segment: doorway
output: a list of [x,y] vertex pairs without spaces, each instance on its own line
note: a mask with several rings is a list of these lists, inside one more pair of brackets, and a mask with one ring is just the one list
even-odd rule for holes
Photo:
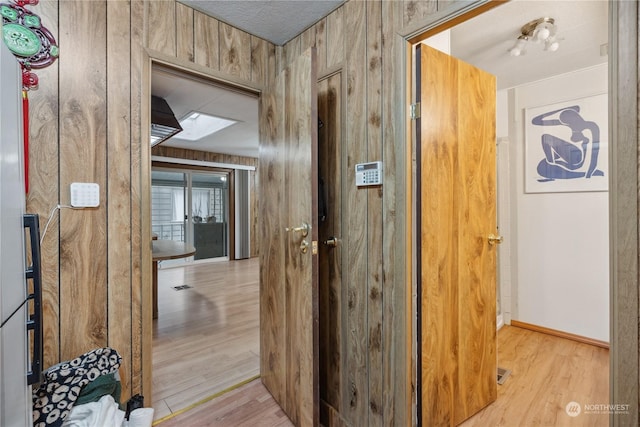
[[[594,64],[582,63],[583,68],[560,70],[561,77],[541,76],[535,83],[525,82],[503,86],[503,94],[498,96],[498,110],[504,113],[504,134],[498,133],[498,176],[503,178],[498,184],[498,198],[500,231],[512,246],[507,250],[502,246],[498,272],[502,286],[497,292],[502,298],[496,304],[502,307],[503,322],[528,327],[527,323],[545,325],[539,329],[548,334],[571,330],[564,336],[609,346],[609,322],[608,207],[607,186],[601,189],[567,191],[537,191],[525,188],[524,157],[533,143],[526,133],[524,120],[528,118],[527,112],[541,106],[568,101],[580,101],[607,92],[607,64],[606,55]],[[520,287],[532,272],[521,256],[536,259],[551,271],[553,259],[563,260],[564,266],[576,261],[565,251],[565,256],[551,255],[551,261],[544,254],[553,252],[553,248],[538,247],[536,256],[532,257],[531,246],[537,240],[525,229],[534,227],[536,221],[522,214],[532,210],[525,204],[533,200],[544,205],[546,209],[568,217],[572,216],[572,210],[565,203],[575,206],[584,203],[595,208],[595,221],[590,224],[600,231],[588,238],[571,239],[588,248],[596,248],[598,255],[595,262],[589,257],[588,265],[595,270],[596,285],[575,276],[564,281],[568,285],[580,286],[578,292],[599,303],[588,310],[588,318],[574,323],[566,321],[567,313],[572,312],[571,302],[558,291],[551,294],[542,285],[534,289]],[[483,48],[493,41],[489,35],[484,34],[482,43],[473,44],[468,38],[463,44],[470,49],[461,57],[472,63],[484,54]],[[452,54],[456,57],[454,37],[469,34],[479,34],[463,24],[450,30],[447,42]],[[605,39],[599,43],[606,48],[607,39],[607,4],[599,1],[598,24]],[[481,15],[492,22],[512,22],[510,20],[491,17],[493,12],[511,6],[518,7],[516,0]],[[530,43],[528,56],[537,55],[544,51],[543,45]],[[516,44],[514,39],[507,39],[502,52],[513,62],[517,57],[509,57],[508,50]],[[569,93],[571,85],[565,82],[584,82],[583,91]],[[604,121],[597,120],[606,135],[606,96],[604,96]],[[561,98],[541,98],[547,85],[547,91]],[[561,18],[565,28],[575,26],[569,18]],[[601,154],[602,167],[607,168],[607,155],[606,151]],[[539,18],[534,6],[531,11],[532,19]],[[584,304],[578,302],[573,310],[583,310]],[[533,316],[546,313],[546,318]],[[568,287],[568,295],[575,291]],[[548,277],[547,282],[558,280]],[[548,63],[546,69],[554,69]],[[568,33],[563,39],[570,40]],[[580,262],[574,266],[580,269]],[[488,55],[496,62],[495,56]],[[539,309],[531,309],[536,304]],[[513,25],[519,30],[520,25]],[[544,54],[555,54],[551,51]],[[569,5],[567,9],[576,7]]]
[[[250,91],[226,86],[206,76],[198,75],[190,71],[154,63],[152,67],[151,95],[164,99],[185,133],[181,132],[153,147],[151,175],[151,226],[154,237],[185,242],[196,249],[192,258],[162,261],[158,274],[158,317],[153,324],[153,403],[155,421],[169,418],[236,385],[257,378],[259,371],[259,289],[257,252],[259,237],[254,232],[258,220],[256,171],[258,148],[258,96]],[[189,121],[197,121],[202,115],[223,119],[231,124],[207,135],[195,137],[188,130]]]

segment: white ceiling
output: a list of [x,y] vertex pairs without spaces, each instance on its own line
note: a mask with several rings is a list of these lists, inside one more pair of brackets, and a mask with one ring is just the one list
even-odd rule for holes
[[152,74],[152,94],[165,99],[179,121],[193,111],[201,112],[224,118],[232,119],[239,122],[198,141],[189,141],[180,139],[180,134],[165,141],[161,145],[181,148],[251,157],[258,157],[258,106],[257,97],[214,85],[198,78],[184,75],[169,69],[154,66]]
[[[543,1],[539,0],[513,0],[451,29],[451,54],[497,76],[498,89],[512,87],[606,62],[608,57],[600,55],[602,45],[608,42],[607,17],[608,1],[578,0]],[[176,76],[173,72],[153,69],[152,94],[165,98],[178,119],[194,110],[240,121],[236,124],[215,134],[207,140],[191,143],[175,137],[165,141],[162,145],[254,157],[258,157],[258,103],[254,97],[224,90],[201,81]],[[322,17],[312,13],[328,13],[343,1],[308,0],[288,1],[258,0],[234,1],[219,0],[211,1],[198,0],[181,2],[189,4],[233,25],[278,44],[295,36]],[[514,44],[522,26],[530,21],[545,16],[555,18],[561,46],[557,52],[546,52],[540,44],[529,43],[526,54],[519,57],[511,57],[508,51]],[[298,24],[297,28],[288,24]]]
[[[550,1],[528,0],[515,0],[505,4],[451,29],[451,54],[456,57],[496,75],[499,89],[507,88],[607,62],[607,57],[600,54],[601,45],[608,43],[608,1],[578,0],[571,1],[563,0]],[[541,17],[553,17],[558,30],[557,35],[561,46],[556,52],[544,51],[542,45],[534,42],[529,42],[525,54],[518,57],[511,57],[508,52],[514,45],[523,25]]]

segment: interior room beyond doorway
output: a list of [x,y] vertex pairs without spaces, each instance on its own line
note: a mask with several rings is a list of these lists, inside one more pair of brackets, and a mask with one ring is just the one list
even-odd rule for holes
[[154,320],[152,370],[154,419],[168,418],[259,374],[259,304],[257,212],[257,185],[255,172],[258,153],[258,99],[256,94],[221,84],[201,75],[154,64],[152,74],[152,95],[164,99],[184,129],[187,122],[200,114],[218,117],[230,121],[231,125],[197,139],[180,132],[152,148],[152,211],[150,227],[157,238],[186,242],[196,249],[194,256],[185,260],[161,261],[158,273],[158,318]]
[[[514,0],[436,36],[428,44],[498,76],[497,108],[498,184],[498,225],[505,242],[499,249],[498,325],[512,324],[609,348],[609,227],[607,94],[608,90],[607,32],[608,2],[527,2]],[[544,176],[544,152],[539,159],[535,150],[541,145],[541,136],[531,131],[540,115],[558,113],[576,106],[590,123],[596,123],[600,131],[580,130],[585,142],[596,148],[591,158],[599,160],[593,170],[600,171],[582,188],[577,180],[571,181],[571,187],[557,187],[561,180]],[[534,22],[542,16],[554,18],[558,26],[551,31],[559,37],[560,49],[550,49],[532,39],[526,45],[526,55],[508,53],[518,42],[517,35],[528,22]],[[570,126],[558,120],[555,129],[550,121],[544,131],[558,139],[575,140],[577,133],[562,134]],[[580,36],[582,25],[599,29],[591,33],[588,40]],[[557,416],[565,416],[564,407],[569,401],[558,401]],[[599,381],[598,396],[606,396],[606,381]],[[590,217],[582,223],[579,213],[586,209]],[[574,222],[557,222],[559,218],[578,220]],[[503,36],[515,31],[516,38]],[[588,103],[594,101],[597,108],[589,108]]]

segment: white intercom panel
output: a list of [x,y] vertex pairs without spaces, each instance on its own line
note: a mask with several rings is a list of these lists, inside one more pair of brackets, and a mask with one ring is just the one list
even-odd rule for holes
[[71,199],[70,202],[72,207],[99,207],[99,184],[95,183],[89,183],[73,182],[70,186]]
[[383,170],[382,169],[382,161],[373,162],[356,164],[355,168],[356,176],[356,186],[360,187],[365,186],[375,186],[382,185]]

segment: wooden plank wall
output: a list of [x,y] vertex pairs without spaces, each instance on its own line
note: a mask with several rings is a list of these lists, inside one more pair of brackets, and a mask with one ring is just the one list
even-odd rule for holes
[[[314,44],[318,50],[319,78],[340,70],[342,77],[343,123],[342,182],[342,285],[346,293],[339,325],[328,334],[339,334],[343,346],[332,420],[347,425],[407,425],[410,421],[406,403],[411,399],[405,387],[407,341],[406,320],[405,233],[405,175],[404,94],[404,65],[396,62],[405,46],[396,39],[407,28],[418,28],[430,15],[449,6],[449,1],[349,1],[281,48],[231,27],[173,0],[117,2],[45,0],[31,8],[58,39],[62,56],[52,67],[38,71],[41,86],[30,94],[30,188],[27,210],[40,214],[43,225],[56,204],[69,204],[69,182],[77,181],[97,182],[101,188],[101,206],[95,210],[63,211],[51,224],[42,244],[45,334],[45,367],[100,345],[111,345],[124,355],[124,398],[133,393],[150,393],[150,354],[144,354],[146,320],[143,301],[150,298],[149,214],[141,209],[149,204],[149,153],[140,124],[148,120],[142,104],[146,68],[144,48],[157,55],[255,87],[264,86],[271,76],[305,48]],[[354,163],[380,159],[385,162],[383,189],[356,190],[352,167]],[[259,171],[260,183],[267,183],[268,171]],[[272,111],[267,119],[275,126],[278,119]],[[269,108],[270,100],[260,100],[264,112]]]
[[[339,96],[345,106],[342,117],[341,188],[341,249],[342,264],[339,270],[344,298],[341,302],[341,315],[337,317],[327,295],[321,293],[321,326],[330,329],[321,331],[321,348],[326,345],[328,360],[320,360],[321,368],[328,376],[323,384],[332,390],[321,390],[324,425],[357,425],[384,426],[407,425],[412,421],[408,406],[412,398],[407,390],[406,377],[410,335],[407,329],[407,302],[404,250],[406,244],[404,215],[406,195],[404,119],[404,66],[396,62],[405,46],[397,40],[404,29],[417,27],[432,14],[449,6],[453,2],[421,1],[388,2],[384,1],[359,2],[351,0],[286,44],[281,57],[280,69],[309,46],[315,46],[318,52],[319,78],[339,72],[344,78]],[[355,164],[375,160],[384,161],[384,184],[382,188],[356,189],[354,172]],[[320,82],[321,94],[327,83]],[[321,281],[321,291],[327,287]]]
[[[152,155],[157,156],[220,163],[250,166],[258,167],[258,158],[248,157],[183,149],[161,145],[158,145],[152,148]],[[259,256],[259,247],[260,241],[258,231],[258,186],[259,178],[257,169],[249,172],[250,197],[250,257],[255,257]]]
[[[53,209],[53,219],[42,244],[44,335],[44,368],[100,346],[112,346],[122,355],[123,399],[137,392],[151,398],[150,362],[151,322],[149,313],[151,272],[150,247],[150,215],[144,208],[150,206],[150,151],[143,137],[146,133],[141,126],[149,120],[141,97],[148,94],[145,73],[149,72],[145,51],[181,65],[195,64],[217,76],[248,87],[261,88],[275,68],[276,47],[270,43],[229,26],[174,1],[152,1],[134,0],[130,2],[44,0],[29,9],[41,16],[43,23],[56,36],[60,49],[60,58],[53,66],[36,72],[40,78],[39,89],[30,93],[30,165],[31,187],[27,202],[27,211],[40,214],[42,229]],[[70,182],[94,182],[100,184],[100,206],[94,209],[54,211],[56,205],[68,205]]]

